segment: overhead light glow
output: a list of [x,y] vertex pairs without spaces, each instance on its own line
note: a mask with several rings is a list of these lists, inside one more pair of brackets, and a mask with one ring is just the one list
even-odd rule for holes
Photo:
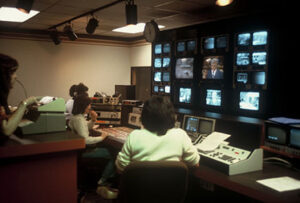
[[0,10],[0,21],[17,22],[23,22],[31,18],[39,13],[39,11],[31,10],[28,14],[21,12],[17,9],[13,7],[1,7]]
[[234,1],[232,0],[216,0],[216,5],[221,6],[226,6],[232,3]]
[[[128,33],[131,34],[140,33],[144,31],[145,23],[139,23],[135,25],[132,25],[134,24],[124,26],[124,27],[117,28],[111,31],[118,32]],[[160,28],[164,28],[166,26],[159,25],[158,27]]]

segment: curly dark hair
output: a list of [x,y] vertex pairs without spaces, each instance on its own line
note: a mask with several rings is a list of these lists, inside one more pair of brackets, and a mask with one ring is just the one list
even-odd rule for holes
[[72,113],[73,115],[82,114],[85,112],[86,107],[90,104],[91,104],[92,101],[87,95],[83,94],[84,95],[79,95],[75,97],[73,106]]
[[69,90],[69,94],[73,99],[75,96],[75,91],[76,93],[77,84],[76,86],[75,84],[71,86]]
[[76,92],[78,96],[79,95],[86,94],[86,93],[89,89],[87,86],[82,83],[79,83],[76,88]]
[[18,63],[17,60],[11,57],[0,53],[0,97],[0,105],[5,107],[6,113],[8,113],[8,107],[7,100],[10,89],[12,88],[11,83],[11,75],[16,71],[18,67]]
[[174,127],[175,121],[175,111],[173,105],[170,101],[170,100],[164,97],[160,96],[153,96],[153,97],[146,101],[143,108],[141,118],[142,123],[145,128],[150,131],[158,134],[159,135],[165,135],[167,131],[168,130]]

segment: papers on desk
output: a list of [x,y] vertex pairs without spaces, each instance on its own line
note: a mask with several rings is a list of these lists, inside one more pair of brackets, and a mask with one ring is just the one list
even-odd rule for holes
[[272,178],[267,179],[259,180],[257,180],[257,182],[268,187],[273,189],[279,192],[281,192],[293,190],[300,189],[300,181],[296,179],[286,176],[282,177]]
[[212,151],[214,150],[229,137],[231,136],[228,134],[223,133],[219,132],[214,132],[209,135],[200,143],[196,145],[197,149],[205,152],[206,151]]

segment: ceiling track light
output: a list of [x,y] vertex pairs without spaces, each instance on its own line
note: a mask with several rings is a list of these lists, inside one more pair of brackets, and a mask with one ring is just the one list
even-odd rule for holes
[[94,33],[96,28],[98,27],[99,21],[94,17],[92,17],[89,21],[86,27],[86,31],[88,34],[92,34]]
[[52,29],[50,31],[50,38],[51,38],[55,45],[59,45],[61,42],[61,40],[60,40],[58,32],[56,28]]
[[127,0],[125,9],[126,13],[126,24],[128,25],[133,24],[137,24],[137,7],[138,6],[134,5],[134,0]]
[[27,14],[29,13],[33,5],[33,0],[18,0],[16,6],[16,8],[22,12],[26,13]]
[[63,32],[64,30],[64,32],[68,37],[71,41],[75,41],[78,37],[77,36],[74,32],[70,24],[67,24],[64,28]]

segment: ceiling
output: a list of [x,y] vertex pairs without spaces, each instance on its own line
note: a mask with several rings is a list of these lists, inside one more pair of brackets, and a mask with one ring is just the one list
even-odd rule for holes
[[[235,0],[232,5],[225,7],[217,7],[214,0],[133,0],[138,9],[138,22],[147,22],[153,19],[160,25],[166,26],[162,30],[167,30],[228,18],[235,16],[239,16],[244,15],[250,12],[259,12],[270,8],[269,0]],[[47,31],[50,27],[54,26],[97,8],[104,6],[117,1],[115,0],[35,0],[32,9],[40,11],[38,15],[22,23],[13,23],[0,21],[0,31],[4,32],[8,30],[19,31]],[[75,33],[87,37],[108,37],[118,39],[142,39],[142,33],[134,34],[128,34],[113,32],[112,30],[126,25],[125,7],[126,1],[121,1],[114,5],[98,11],[93,14],[100,21],[99,25],[93,35],[88,35],[85,30],[87,24],[90,16],[85,16],[72,21],[71,23]],[[15,7],[17,0],[0,0],[0,6],[6,6]],[[62,32],[64,24],[56,28],[60,32]],[[275,3],[272,0],[272,5]]]

